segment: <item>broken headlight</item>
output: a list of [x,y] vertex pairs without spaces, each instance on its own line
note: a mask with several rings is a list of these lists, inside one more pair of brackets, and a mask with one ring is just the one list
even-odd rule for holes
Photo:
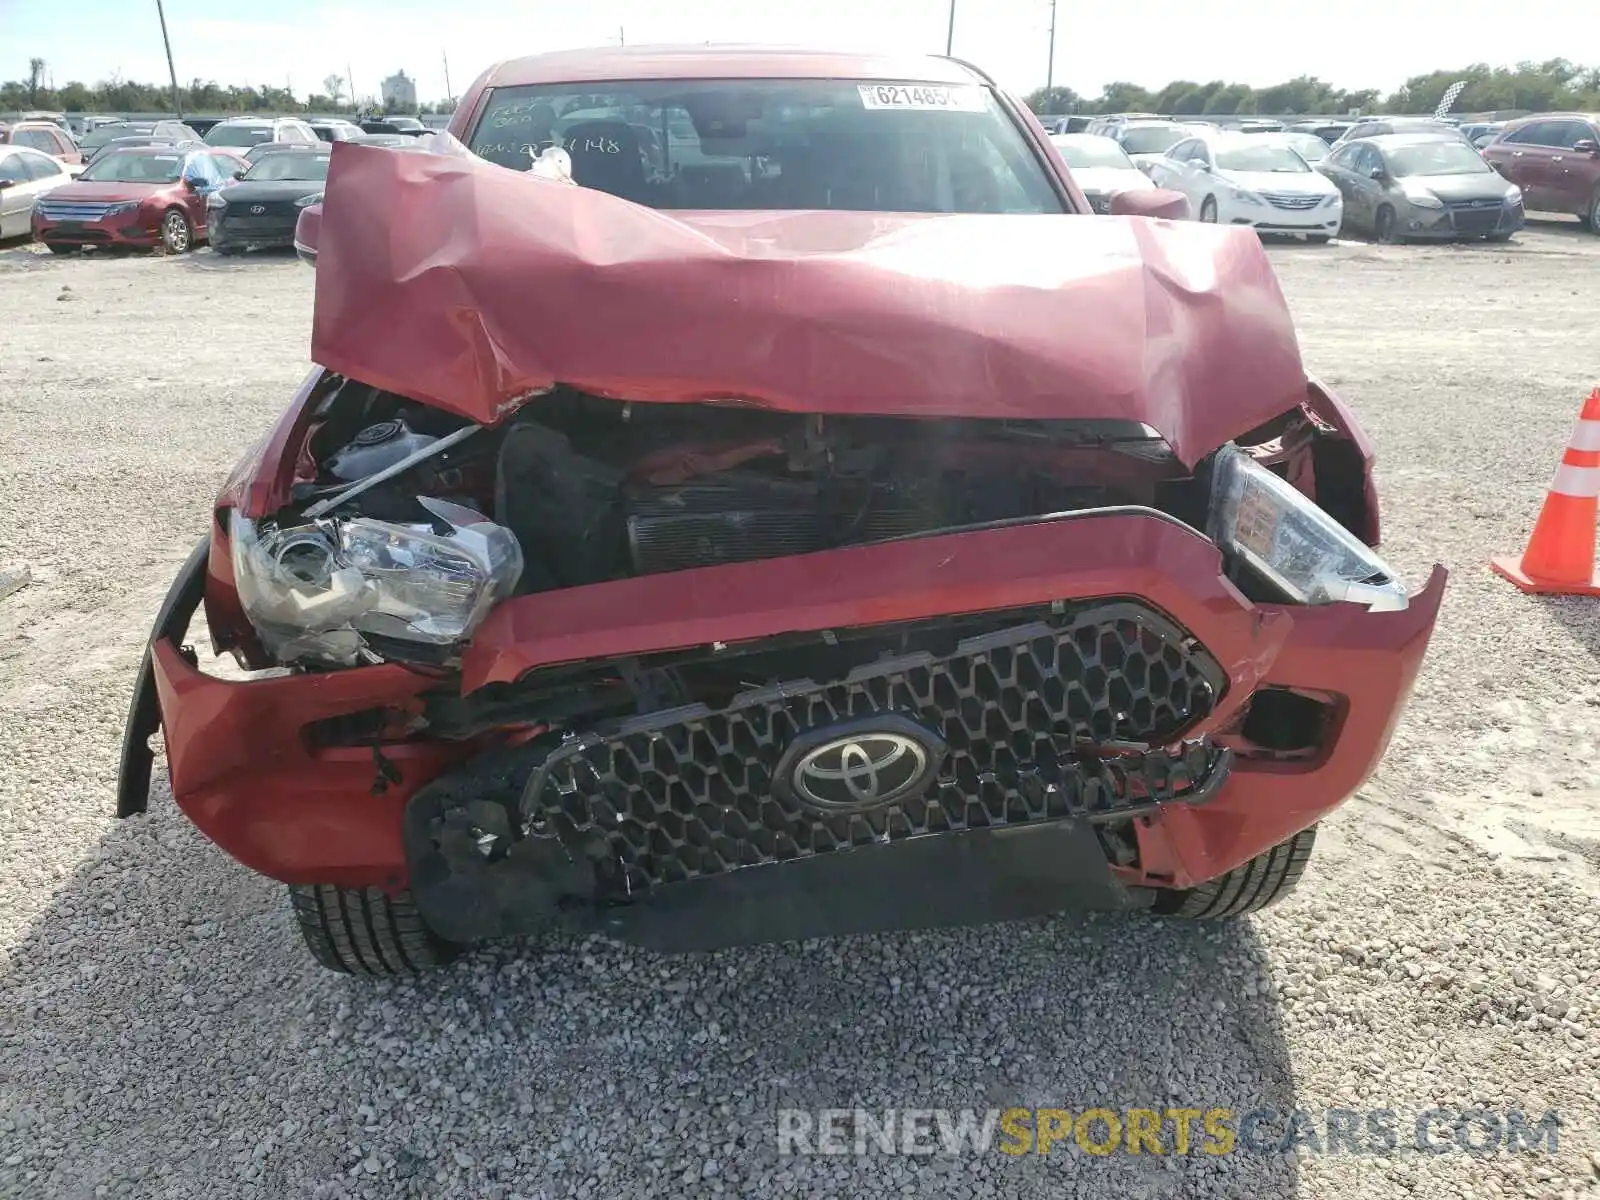
[[431,523],[395,523],[366,518],[327,518],[292,526],[262,526],[234,512],[231,529],[234,576],[242,606],[269,652],[281,662],[314,660],[348,665],[362,659],[366,644],[363,635],[444,647],[466,640],[493,607],[512,592],[523,568],[521,551],[512,533],[471,509],[439,499],[418,498],[418,503],[437,519]]
[[1350,600],[1376,610],[1400,610],[1408,605],[1408,592],[1385,562],[1303,494],[1236,447],[1227,446],[1215,455],[1208,533],[1217,544],[1250,566],[1296,602],[1310,605]]

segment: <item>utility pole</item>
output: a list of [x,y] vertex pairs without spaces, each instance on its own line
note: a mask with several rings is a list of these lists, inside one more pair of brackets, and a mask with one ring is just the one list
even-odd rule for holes
[[350,91],[350,101],[352,109],[357,113],[360,111],[357,102],[353,81],[353,74],[347,62],[347,73],[346,78]]
[[450,79],[447,53],[442,51],[442,54],[447,94],[447,100],[454,103],[454,94]]
[[182,120],[184,116],[167,27],[165,20],[162,0],[155,0],[158,12],[169,70],[174,110],[178,119]]
[[625,47],[625,27],[620,25],[619,26],[619,48]]
[[1051,12],[1049,43],[1049,62],[1047,68],[1047,89],[1053,86],[1053,73],[1055,53],[1054,48],[1055,44],[1056,24],[1057,0],[1051,0],[1050,8]]
[[952,55],[953,50],[953,39],[956,5],[956,0],[949,0],[949,12],[947,33],[946,56]]

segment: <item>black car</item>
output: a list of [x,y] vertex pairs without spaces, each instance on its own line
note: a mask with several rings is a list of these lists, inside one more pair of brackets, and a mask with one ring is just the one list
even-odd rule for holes
[[399,134],[415,138],[431,132],[419,119],[412,117],[392,116],[363,120],[360,125],[363,132],[371,134]]
[[297,219],[304,208],[321,200],[331,157],[330,150],[309,147],[299,150],[285,150],[264,155],[241,178],[212,194],[207,203],[211,247],[219,254],[227,255],[258,247],[287,247],[293,244]]
[[122,136],[106,142],[86,157],[86,162],[92,162],[111,152],[126,149],[151,146],[164,146],[188,148],[196,147],[204,144],[197,138],[183,138],[167,135],[146,134]]

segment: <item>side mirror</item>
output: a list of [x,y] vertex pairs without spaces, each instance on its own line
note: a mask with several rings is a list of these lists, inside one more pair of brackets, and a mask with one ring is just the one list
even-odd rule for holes
[[0,192],[16,186],[16,181],[8,179],[0,179]]
[[1142,188],[1137,190],[1119,191],[1112,196],[1109,208],[1110,216],[1137,216],[1178,220],[1186,220],[1189,216],[1189,203],[1187,197],[1180,192],[1159,188]]
[[183,176],[182,183],[186,190],[193,191],[198,191],[202,183],[196,176]]
[[1369,168],[1366,173],[1368,177],[1374,180],[1383,180],[1385,173],[1384,168],[1380,165],[1376,165]]
[[239,180],[243,179],[246,173],[246,169],[242,168],[233,171],[231,177],[236,180]]
[[1593,139],[1580,139],[1574,143],[1572,149],[1577,153],[1600,157],[1600,143]]

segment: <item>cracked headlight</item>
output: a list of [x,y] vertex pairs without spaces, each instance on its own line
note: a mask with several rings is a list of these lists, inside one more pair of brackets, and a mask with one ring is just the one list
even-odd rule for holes
[[1297,603],[1316,604],[1349,601],[1377,610],[1400,610],[1408,606],[1408,592],[1385,562],[1303,494],[1236,447],[1227,446],[1215,455],[1208,533],[1220,547],[1241,559]]
[[294,526],[265,528],[235,512],[231,524],[234,577],[243,608],[268,650],[281,662],[309,659],[351,664],[365,656],[364,634],[432,646],[449,646],[467,639],[493,607],[512,592],[523,568],[521,551],[512,533],[471,509],[442,500],[420,497],[417,502],[437,519],[434,523],[395,523],[366,518],[327,518]]

